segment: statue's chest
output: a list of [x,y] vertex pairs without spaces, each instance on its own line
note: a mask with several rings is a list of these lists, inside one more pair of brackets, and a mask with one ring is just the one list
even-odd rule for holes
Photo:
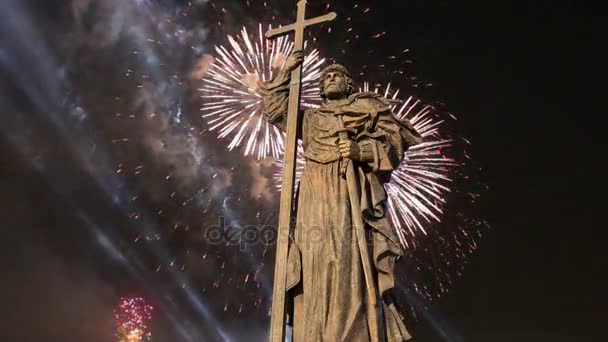
[[341,127],[338,118],[334,115],[330,113],[315,112],[316,111],[307,116],[307,127],[309,132],[316,136],[321,135],[327,134],[329,132],[334,131]]
[[[340,154],[338,144],[340,133],[345,131],[341,122],[340,117],[330,112],[324,112],[313,111],[308,112],[304,120],[303,135],[303,141],[304,155],[307,160],[312,160],[321,163],[329,163],[340,159]],[[352,120],[352,116],[347,115],[344,119],[345,125],[350,136],[359,134],[364,127],[357,122]]]
[[343,126],[351,130],[351,134],[355,132],[358,134],[365,128],[360,122],[353,121],[348,119],[345,120],[343,125],[338,115],[332,113],[313,111],[305,118],[305,123],[307,135],[318,138],[333,137],[337,137],[337,132],[341,130]]

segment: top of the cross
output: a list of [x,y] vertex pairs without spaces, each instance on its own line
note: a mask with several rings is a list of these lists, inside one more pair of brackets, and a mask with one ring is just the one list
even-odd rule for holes
[[304,29],[309,26],[333,21],[338,15],[334,12],[330,12],[330,13],[313,18],[309,19],[305,19],[305,9],[306,1],[302,0],[298,2],[298,14],[296,22],[288,25],[268,30],[265,34],[266,38],[270,39],[290,33],[290,32],[295,30],[296,34],[303,34]]

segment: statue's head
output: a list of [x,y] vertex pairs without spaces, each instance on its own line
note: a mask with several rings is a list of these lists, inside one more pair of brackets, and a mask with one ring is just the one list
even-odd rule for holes
[[323,99],[330,100],[337,100],[345,98],[352,94],[354,89],[352,77],[348,71],[344,66],[338,64],[334,64],[329,66],[322,71],[319,79],[320,85],[320,95]]

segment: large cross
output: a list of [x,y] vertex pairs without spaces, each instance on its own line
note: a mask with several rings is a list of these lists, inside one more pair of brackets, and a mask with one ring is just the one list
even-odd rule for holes
[[[299,123],[302,67],[301,65],[291,73],[290,91],[286,129],[286,139],[284,159],[284,169],[277,234],[276,255],[270,335],[270,342],[285,342],[285,326],[286,270],[290,228],[295,216],[295,211],[293,209],[297,139],[297,134]],[[298,1],[297,19],[295,23],[266,31],[265,36],[270,39],[290,33],[295,31],[294,51],[302,51],[304,47],[304,31],[309,26],[332,21],[338,16],[333,12],[310,19],[306,19],[306,0]]]

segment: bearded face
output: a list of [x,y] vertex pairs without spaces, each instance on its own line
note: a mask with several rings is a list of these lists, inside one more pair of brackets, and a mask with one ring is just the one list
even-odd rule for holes
[[342,99],[348,97],[350,92],[349,79],[347,75],[342,72],[338,71],[330,71],[323,75],[323,79],[321,81],[321,93],[323,97],[329,100],[335,100]]

